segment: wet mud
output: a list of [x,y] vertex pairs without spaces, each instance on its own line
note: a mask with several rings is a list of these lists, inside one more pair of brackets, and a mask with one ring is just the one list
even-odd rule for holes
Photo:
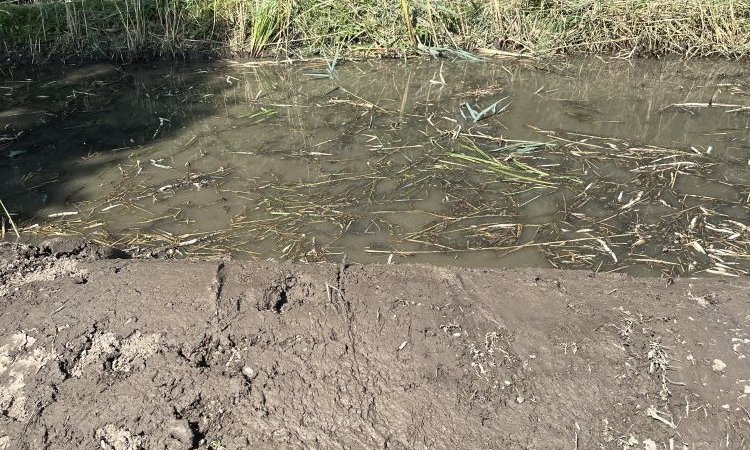
[[0,266],[0,448],[208,449],[277,448],[618,448],[737,449],[750,447],[750,363],[750,282],[746,279],[659,279],[544,269],[492,270],[407,265],[301,264],[260,262],[106,259],[117,255],[83,242],[58,241],[35,247],[2,245]]

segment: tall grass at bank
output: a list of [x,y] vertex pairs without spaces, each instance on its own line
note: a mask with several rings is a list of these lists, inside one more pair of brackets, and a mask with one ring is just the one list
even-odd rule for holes
[[403,55],[425,47],[457,48],[471,51],[486,48],[532,54],[595,52],[628,55],[680,54],[687,57],[702,56],[740,57],[750,54],[750,1],[716,0],[418,0],[37,0],[29,5],[0,0],[0,52],[39,59],[78,56],[99,59],[127,59],[198,52],[234,53],[255,56],[310,55],[334,46],[348,52]]

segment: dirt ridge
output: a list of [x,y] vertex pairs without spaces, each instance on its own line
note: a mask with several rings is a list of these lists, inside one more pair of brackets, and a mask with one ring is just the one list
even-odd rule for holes
[[302,448],[554,448],[683,449],[750,448],[750,281],[743,279],[656,279],[540,269],[492,270],[399,265],[307,264],[104,259],[109,253],[92,245],[55,243],[40,248],[3,245],[0,256],[0,449],[25,448],[179,449]]

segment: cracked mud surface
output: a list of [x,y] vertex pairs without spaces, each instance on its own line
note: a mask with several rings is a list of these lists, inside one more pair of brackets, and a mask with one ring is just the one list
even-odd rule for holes
[[95,448],[107,449],[406,448],[586,448],[679,449],[750,448],[750,281],[742,279],[663,280],[533,269],[508,271],[411,266],[307,265],[263,263],[158,261],[100,259],[107,253],[81,244],[60,252],[54,246],[38,248],[4,246],[0,255],[0,449]]

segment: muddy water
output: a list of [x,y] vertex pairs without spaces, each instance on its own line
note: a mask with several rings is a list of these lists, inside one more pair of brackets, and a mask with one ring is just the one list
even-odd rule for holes
[[[588,60],[547,62],[492,61],[346,62],[330,70],[323,61],[289,65],[198,63],[120,68],[109,65],[70,67],[52,71],[7,73],[0,87],[0,149],[0,194],[21,228],[22,239],[35,240],[58,234],[79,234],[124,248],[203,256],[230,253],[236,258],[339,260],[344,252],[356,262],[419,262],[473,266],[553,266],[646,274],[745,275],[750,268],[750,111],[750,86],[745,65],[710,62]],[[453,154],[480,155],[476,149],[546,183],[511,178]]]

